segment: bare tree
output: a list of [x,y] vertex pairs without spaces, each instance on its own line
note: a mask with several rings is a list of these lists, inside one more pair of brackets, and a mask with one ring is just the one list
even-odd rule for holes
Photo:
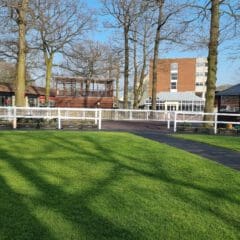
[[124,108],[128,108],[128,97],[129,77],[129,50],[130,52],[129,43],[129,34],[134,22],[135,22],[140,13],[137,6],[142,1],[132,0],[121,0],[123,1],[115,0],[102,0],[102,2],[104,6],[104,12],[109,15],[110,15],[115,19],[115,23],[110,23],[110,27],[118,28],[122,29],[124,42]]
[[[197,35],[198,39],[197,43],[200,42],[200,46],[202,45],[203,47],[208,48],[208,66],[207,85],[207,89],[205,97],[205,107],[204,112],[210,113],[214,111],[215,94],[217,77],[217,68],[219,47],[220,47],[222,43],[231,42],[231,49],[233,44],[232,40],[236,37],[238,31],[237,27],[239,23],[240,18],[240,14],[239,1],[231,0],[207,0],[199,4],[199,1],[191,1],[190,8],[194,9],[196,13],[191,13],[191,17],[195,16],[192,21],[193,23],[193,32],[201,32],[201,36]],[[205,115],[204,119],[207,121],[212,121],[212,115]],[[192,43],[197,40],[191,34],[192,38]],[[205,126],[209,126],[212,124],[206,123]],[[195,46],[199,47],[199,44],[195,44]],[[225,48],[225,53],[229,50]]]
[[115,47],[111,44],[110,43],[111,47],[110,48],[108,47],[107,53],[106,64],[108,72],[108,75],[110,79],[114,79],[115,81],[115,97],[116,97],[115,101],[116,105],[115,107],[119,108],[119,98],[120,86],[121,68],[121,59],[122,57],[118,49],[114,48]]
[[25,106],[25,90],[26,68],[26,55],[27,51],[26,36],[27,15],[29,8],[29,0],[20,0],[22,1],[10,0],[6,1],[2,0],[0,3],[1,3],[1,7],[7,9],[11,19],[14,20],[17,26],[18,36],[18,41],[17,64],[17,68],[16,89],[16,106]]
[[13,83],[11,84],[15,83],[16,77],[16,68],[15,64],[9,63],[4,61],[0,61],[0,82],[3,83]]
[[[205,106],[205,107],[204,111],[208,113],[214,111],[215,92],[216,88],[216,84],[217,64],[218,51],[219,39],[219,32],[220,10],[220,1],[218,0],[212,0],[211,3],[211,19],[210,34],[208,58],[208,65],[207,86]],[[207,122],[207,120],[211,120],[212,116],[208,115],[205,115],[204,118]]]
[[[205,9],[210,5],[210,14],[211,18],[210,25],[210,31],[208,49],[208,66],[207,85],[207,89],[205,99],[205,108],[203,112],[210,113],[214,111],[215,94],[216,89],[217,73],[218,51],[219,43],[220,42],[229,38],[231,39],[235,35],[237,30],[235,28],[239,23],[240,17],[240,13],[239,2],[234,1],[220,0],[212,0],[207,2]],[[220,25],[220,21],[223,20],[224,15],[231,16],[228,19],[227,26],[226,24]],[[209,115],[205,115],[204,118],[205,121],[211,121],[213,116]],[[212,124],[206,123],[205,126],[209,126]]]
[[97,77],[102,77],[106,76],[108,68],[107,68],[106,64],[106,60],[107,56],[106,57],[107,46],[98,42],[97,42],[90,40],[87,40],[77,43],[70,47],[65,50],[65,60],[61,66],[62,68],[67,70],[75,75],[78,75],[90,78]]
[[37,47],[43,52],[46,69],[46,104],[48,103],[50,91],[50,85],[52,73],[53,62],[55,54],[61,52],[65,46],[71,44],[75,40],[81,37],[85,32],[89,30],[92,22],[92,15],[86,8],[83,3],[76,0],[39,0],[32,3],[35,10],[35,28]]
[[181,37],[182,33],[186,30],[187,26],[186,22],[184,19],[185,17],[183,12],[186,7],[186,1],[158,0],[154,0],[149,2],[149,7],[155,11],[156,13],[155,31],[154,46],[153,56],[152,71],[152,109],[156,111],[156,106],[157,84],[157,66],[159,54],[160,43],[166,41],[173,43],[181,43]]
[[66,71],[77,76],[83,76],[89,78],[89,79],[94,78],[100,78],[98,79],[105,78],[112,79],[116,81],[116,102],[118,106],[119,88],[119,82],[121,73],[120,70],[120,58],[119,54],[117,50],[111,47],[108,47],[112,44],[105,44],[95,41],[89,40],[85,40],[74,45],[74,48],[67,48],[64,55],[65,59],[60,67]]
[[165,1],[163,0],[156,0],[156,4],[158,5],[158,14],[156,30],[156,34],[154,44],[154,53],[153,58],[152,73],[153,71],[152,80],[152,109],[155,110],[156,110],[156,104],[157,86],[157,68],[158,56],[161,33],[161,29],[163,25],[164,27],[164,21],[166,24],[166,20],[164,18],[163,13],[163,9]]
[[[152,25],[154,21],[154,15],[151,11],[147,11],[147,9],[141,9],[142,14],[140,15],[135,23],[135,27],[132,32],[133,32],[132,41],[133,39],[133,62],[134,74],[133,89],[134,95],[133,104],[133,108],[138,108],[139,104],[142,99],[145,90],[144,87],[144,81],[147,75],[147,70],[148,62],[152,48],[152,41],[149,40],[153,38],[153,30]],[[144,7],[143,5],[139,7]]]

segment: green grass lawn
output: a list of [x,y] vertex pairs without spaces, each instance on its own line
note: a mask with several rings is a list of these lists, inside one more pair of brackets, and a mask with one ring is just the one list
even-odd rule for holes
[[158,240],[174,239],[225,239],[240,239],[240,173],[216,163],[168,146],[126,133],[42,131],[1,131],[0,136],[0,240],[15,240],[42,239],[53,240],[64,239],[68,240],[129,239],[143,240],[148,239]]
[[172,136],[182,138],[184,139],[196,141],[209,144],[212,145],[227,148],[236,151],[240,151],[240,137],[228,136],[209,135],[187,134],[175,134]]

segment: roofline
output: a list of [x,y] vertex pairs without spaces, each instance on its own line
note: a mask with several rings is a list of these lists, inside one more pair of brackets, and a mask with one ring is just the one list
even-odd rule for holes
[[[184,57],[170,58],[158,58],[158,62],[160,60],[192,60],[205,58],[206,59],[208,58],[203,56],[201,57]],[[153,61],[153,59],[150,59],[150,61]]]
[[236,88],[238,85],[240,88],[240,83],[238,84],[237,84],[233,86],[229,87],[229,88],[222,91],[217,92],[216,95],[217,96],[239,96],[240,94],[240,93],[238,94],[228,94],[225,92],[230,91],[231,91],[232,88]]
[[78,76],[54,76],[52,77],[56,80],[74,80],[85,81],[89,80],[93,81],[106,82],[115,81],[115,79],[111,78],[103,78],[91,77],[93,78]]

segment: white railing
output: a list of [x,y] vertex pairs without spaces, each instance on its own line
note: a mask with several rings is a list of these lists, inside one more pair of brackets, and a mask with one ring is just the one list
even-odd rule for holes
[[[66,120],[88,120],[93,121],[97,125],[99,130],[102,128],[102,120],[123,121],[156,121],[163,122],[167,123],[167,127],[169,130],[172,124],[173,126],[173,131],[176,132],[179,124],[184,123],[201,124],[208,123],[212,124],[215,135],[218,130],[218,124],[227,124],[240,125],[240,114],[216,113],[191,112],[173,111],[162,111],[140,110],[111,109],[104,109],[70,108],[45,108],[33,107],[29,108],[23,107],[0,107],[0,119],[11,121],[13,125],[13,128],[17,128],[17,118],[32,119],[45,119],[49,120],[54,119],[56,120],[56,124],[58,129],[62,129],[62,122]],[[236,118],[236,121],[219,120],[219,116],[225,116],[231,118]],[[206,115],[210,116],[210,120],[206,121],[203,119]]]
[[[208,123],[212,125],[213,125],[215,135],[216,133],[217,135],[218,128],[218,124],[227,124],[238,125],[240,126],[240,114],[219,113],[214,113],[194,112],[176,112],[178,111],[174,112],[174,121],[173,119],[174,125],[174,132],[176,132],[178,123],[187,123],[204,124]],[[229,120],[230,121],[224,120],[219,120],[219,117],[223,116],[221,117],[227,117],[239,119],[239,120],[235,121]],[[209,116],[209,119],[211,120],[204,120],[204,116]]]
[[48,120],[55,119],[57,120],[57,128],[60,129],[62,128],[62,121],[65,120],[88,120],[93,121],[97,125],[99,130],[101,129],[102,123],[101,109],[89,109],[83,108],[85,109],[75,108],[45,108],[33,107],[29,108],[23,107],[0,107],[0,119],[12,121],[13,125],[13,128],[17,128],[17,119],[21,118],[22,119],[44,119]]
[[165,111],[158,111],[142,110],[122,109],[102,109],[102,119],[105,120],[129,121],[133,120],[134,121],[149,121],[147,120],[156,121],[167,121],[169,112]]

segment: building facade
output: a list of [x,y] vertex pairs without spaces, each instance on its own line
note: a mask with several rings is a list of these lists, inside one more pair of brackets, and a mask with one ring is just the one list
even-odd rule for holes
[[[114,80],[110,79],[85,78],[81,77],[71,77],[59,76],[54,78],[56,85],[56,89],[51,89],[49,99],[48,105],[46,105],[45,94],[46,91],[45,88],[33,86],[27,86],[26,88],[25,95],[26,107],[44,107],[48,106],[53,107],[83,108],[115,108],[115,102],[114,91],[113,86]],[[0,106],[15,106],[15,88],[13,84],[7,83],[0,83]]]
[[240,113],[240,84],[237,84],[225,90],[216,93],[216,97],[218,108],[218,112],[223,113]]
[[[45,88],[33,86],[28,86],[26,87],[25,96],[25,106],[28,107],[38,107],[45,106]],[[0,83],[0,107],[2,106],[6,107],[7,106],[15,106],[15,88],[13,84],[9,83]],[[50,106],[55,106],[55,91],[51,90],[49,99],[50,101]]]
[[[205,99],[206,87],[207,74],[208,70],[207,65],[207,58],[176,58],[174,59],[159,59],[157,67],[157,109],[167,108],[169,109],[168,105],[171,105],[170,109],[178,110],[187,109],[194,109],[202,111]],[[149,98],[147,102],[151,102],[152,88],[152,61],[150,62],[149,85],[148,89]],[[185,108],[184,106],[185,102],[189,107],[189,105],[193,106],[197,105],[198,107]],[[199,102],[196,105],[195,102]],[[161,107],[164,105],[165,107]],[[178,106],[182,106],[181,108]]]
[[[164,92],[195,92],[198,97],[204,98],[206,90],[207,70],[208,72],[207,65],[207,58],[177,58],[175,59],[159,59],[157,69],[157,93]],[[149,96],[151,96],[152,82],[152,60],[150,66],[150,71],[149,92]]]
[[56,94],[55,99],[56,107],[65,107],[88,108],[113,108],[115,101],[113,85],[114,85],[114,80],[112,79],[87,78],[83,77],[77,77],[57,76],[53,79],[56,84]]

